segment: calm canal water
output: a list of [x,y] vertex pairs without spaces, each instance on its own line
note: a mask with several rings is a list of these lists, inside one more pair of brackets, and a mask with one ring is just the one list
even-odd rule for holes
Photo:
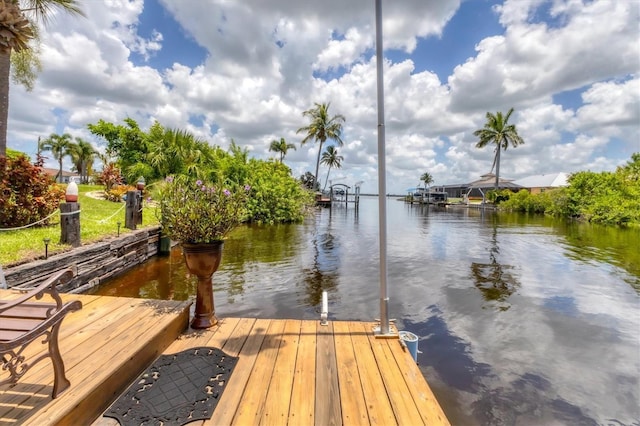
[[[470,209],[411,206],[389,198],[388,203],[388,288],[390,317],[396,318],[400,328],[420,335],[418,362],[450,420],[457,425],[549,425],[566,424],[595,425],[640,425],[640,232],[556,221],[539,216],[509,215]],[[337,320],[370,320],[379,317],[378,199],[362,196],[359,211],[343,205],[321,210],[303,224],[240,228],[225,244],[222,265],[214,277],[217,316],[318,319],[322,290],[328,290],[330,317]],[[169,256],[156,258],[95,292],[108,295],[185,300],[194,296],[196,279],[188,276],[178,247]]]

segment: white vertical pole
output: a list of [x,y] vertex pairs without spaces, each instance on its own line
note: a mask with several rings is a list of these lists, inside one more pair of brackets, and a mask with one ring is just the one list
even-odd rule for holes
[[387,232],[386,207],[386,166],[385,143],[384,104],[383,65],[382,20],[381,0],[376,0],[376,45],[377,79],[378,139],[378,187],[379,209],[379,241],[380,263],[380,328],[379,333],[382,335],[389,335],[389,330],[388,299],[387,292]]

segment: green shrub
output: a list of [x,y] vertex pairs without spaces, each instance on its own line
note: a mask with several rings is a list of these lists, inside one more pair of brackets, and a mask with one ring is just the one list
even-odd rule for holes
[[291,176],[289,168],[281,163],[251,159],[248,163],[249,171],[247,180],[252,189],[247,205],[250,222],[269,224],[302,221],[308,209],[313,203],[313,194],[302,187],[301,183]]
[[38,221],[45,218],[57,209],[65,193],[64,188],[54,183],[43,171],[40,163],[33,165],[25,155],[19,155],[12,158],[0,157],[0,227],[7,228],[24,226]]

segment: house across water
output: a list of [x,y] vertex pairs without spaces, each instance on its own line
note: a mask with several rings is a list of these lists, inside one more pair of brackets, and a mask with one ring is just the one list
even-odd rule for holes
[[448,201],[448,193],[442,190],[438,190],[438,188],[411,188],[407,191],[409,192],[408,201],[417,203],[430,204],[446,204]]

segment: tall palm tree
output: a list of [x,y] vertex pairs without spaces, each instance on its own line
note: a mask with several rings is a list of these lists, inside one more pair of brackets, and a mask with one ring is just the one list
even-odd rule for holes
[[332,167],[339,169],[341,166],[343,160],[343,156],[338,155],[337,149],[333,146],[328,146],[326,150],[322,155],[321,163],[329,167],[323,190],[325,189],[328,181],[330,171]]
[[72,144],[73,144],[71,135],[67,133],[60,135],[53,133],[48,138],[43,141],[43,149],[46,150],[51,151],[54,157],[59,163],[59,172],[56,178],[56,182],[62,182],[62,173],[63,171],[62,166],[63,158],[70,154]]
[[78,137],[75,138],[76,143],[70,145],[68,149],[70,155],[73,163],[80,176],[82,183],[88,183],[88,169],[93,163],[93,161],[97,153],[94,147],[88,142]]
[[[37,26],[39,22],[47,24],[55,8],[69,13],[83,15],[76,0],[0,0],[0,156],[6,155],[6,143],[9,100],[9,80],[11,72],[11,52],[22,52],[30,49],[29,42],[37,38]],[[31,79],[35,77],[35,73],[31,73]],[[30,81],[27,76],[26,82]],[[30,85],[25,82],[26,87]],[[24,83],[24,79],[19,79]]]
[[495,115],[489,112],[486,113],[487,122],[485,123],[484,128],[475,131],[473,135],[480,138],[475,147],[482,148],[490,144],[496,144],[495,152],[496,152],[491,170],[496,167],[495,189],[499,189],[500,155],[501,150],[506,150],[510,143],[514,148],[519,145],[524,144],[524,140],[518,135],[516,126],[507,122],[515,109],[511,108],[504,117],[502,112],[497,112]]
[[431,174],[427,172],[420,177],[420,180],[425,183],[425,190],[432,182],[433,184],[434,180]]
[[323,104],[315,103],[315,107],[305,111],[302,113],[304,117],[309,117],[310,121],[310,125],[299,128],[296,133],[307,133],[301,142],[301,146],[312,140],[320,142],[317,159],[315,174],[315,182],[318,182],[318,173],[323,144],[328,139],[332,139],[340,148],[344,144],[341,138],[342,126],[345,121],[345,117],[339,113],[330,118],[328,110],[331,103]]
[[282,163],[284,158],[286,155],[289,149],[297,150],[296,149],[295,145],[291,143],[287,143],[283,137],[279,141],[273,140],[270,145],[269,151],[279,153],[280,157],[279,161]]

